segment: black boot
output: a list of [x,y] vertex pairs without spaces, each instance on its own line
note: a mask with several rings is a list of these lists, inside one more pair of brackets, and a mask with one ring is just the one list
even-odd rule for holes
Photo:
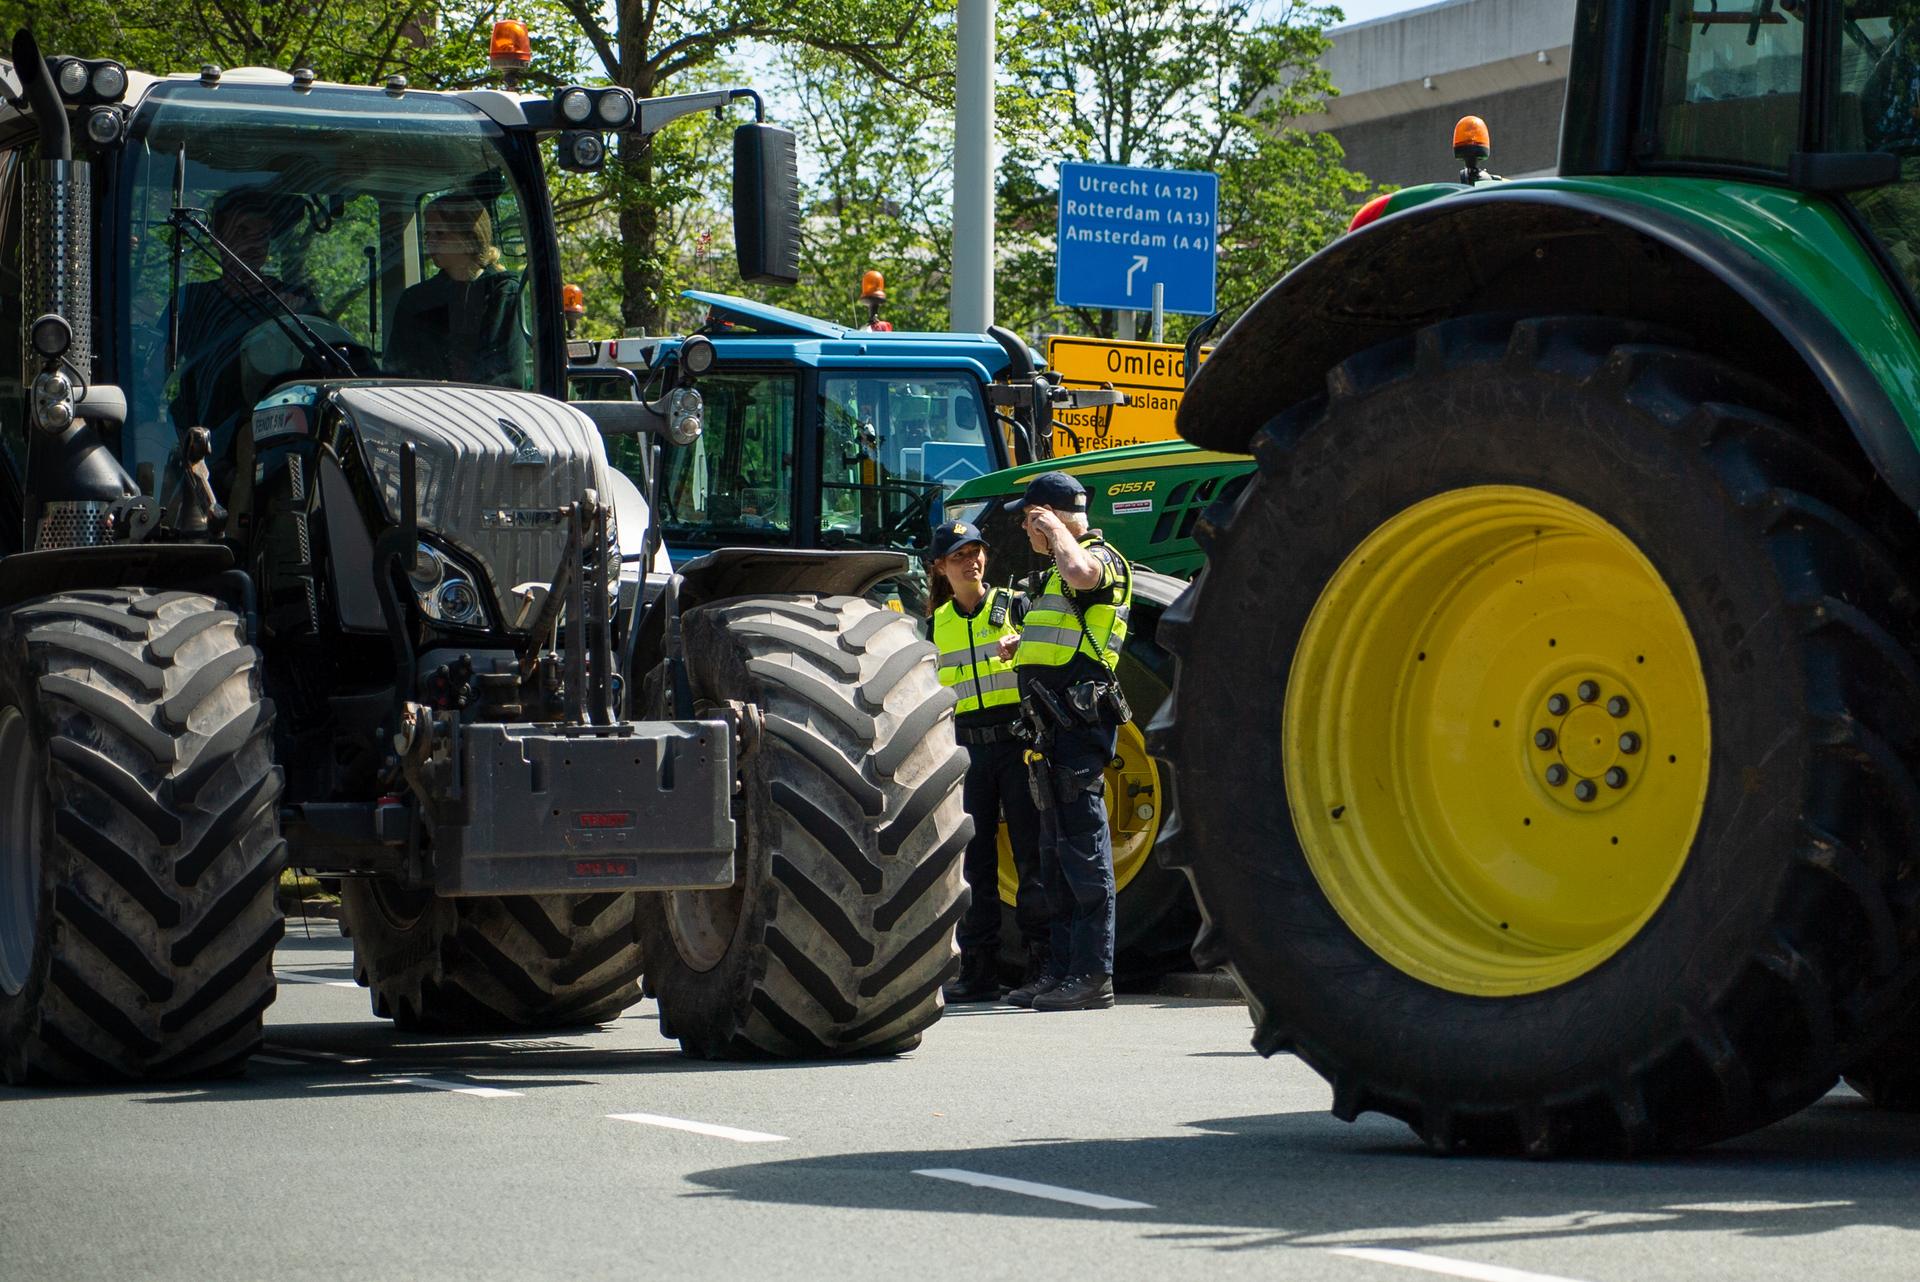
[[1003,991],[995,976],[996,962],[994,951],[983,949],[972,953],[963,953],[959,976],[942,988],[943,996],[948,1004],[964,1004],[993,1001],[998,999]]
[[1005,1000],[1015,1006],[1031,1008],[1037,995],[1053,988],[1065,977],[1063,969],[1052,965],[1048,944],[1031,942],[1028,946],[1028,966],[1022,984],[1006,994]]
[[1114,992],[1110,976],[1102,974],[1087,974],[1069,977],[1053,988],[1036,996],[1033,1001],[1033,1009],[1037,1011],[1052,1011],[1106,1009],[1114,1006]]

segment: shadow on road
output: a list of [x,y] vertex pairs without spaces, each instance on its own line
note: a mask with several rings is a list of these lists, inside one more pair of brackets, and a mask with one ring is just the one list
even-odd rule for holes
[[1281,1114],[1196,1121],[1189,1135],[1124,1140],[1044,1141],[989,1148],[878,1152],[728,1166],[690,1175],[703,1194],[771,1204],[1072,1219],[1113,1219],[1113,1214],[932,1179],[902,1179],[901,1172],[952,1167],[1152,1203],[1154,1210],[1123,1213],[1129,1224],[1165,1224],[1164,1238],[1218,1251],[1368,1244],[1420,1249],[1467,1242],[1507,1242],[1626,1233],[1707,1231],[1761,1237],[1806,1235],[1865,1225],[1920,1229],[1920,1205],[1911,1196],[1920,1174],[1920,1117],[1889,1114],[1837,1096],[1755,1135],[1678,1157],[1626,1162],[1516,1160],[1431,1156],[1399,1124],[1372,1117],[1350,1127],[1322,1114]]

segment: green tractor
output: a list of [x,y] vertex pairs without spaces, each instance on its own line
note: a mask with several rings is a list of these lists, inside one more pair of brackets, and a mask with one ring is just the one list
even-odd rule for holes
[[1196,523],[1208,564],[1159,629],[1178,656],[1174,695],[1153,736],[1178,780],[1177,846],[1206,916],[1197,955],[1230,966],[1250,998],[1260,1053],[1293,1052],[1331,1081],[1337,1117],[1376,1111],[1404,1120],[1431,1147],[1547,1154],[1673,1150],[1749,1131],[1819,1100],[1842,1075],[1876,1105],[1920,1098],[1915,982],[1920,968],[1920,320],[1920,5],[1869,0],[1583,0],[1578,13],[1558,177],[1485,182],[1470,138],[1463,182],[1402,191],[1274,287],[1228,331],[1186,395],[1178,427],[1198,447],[1254,455],[1252,483]]

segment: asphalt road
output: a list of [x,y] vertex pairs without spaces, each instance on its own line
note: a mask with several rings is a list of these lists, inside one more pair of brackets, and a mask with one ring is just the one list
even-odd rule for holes
[[659,1034],[650,1002],[603,1031],[496,1041],[406,1038],[370,1016],[365,993],[351,984],[347,944],[328,931],[283,944],[266,1052],[244,1078],[216,1085],[61,1092],[0,1090],[0,1278],[649,1278],[1290,1278],[1377,1282],[1449,1276],[1501,1281],[1644,1282],[1645,1278],[1910,1279],[1920,1272],[1920,1117],[1875,1113],[1846,1091],[1765,1132],[1685,1157],[1629,1164],[1432,1157],[1384,1118],[1346,1126],[1325,1114],[1329,1090],[1298,1061],[1255,1057],[1238,1005],[1127,997],[1114,1012],[1042,1015],[999,1007],[952,1011],[914,1054],[889,1062],[720,1067],[684,1060]]

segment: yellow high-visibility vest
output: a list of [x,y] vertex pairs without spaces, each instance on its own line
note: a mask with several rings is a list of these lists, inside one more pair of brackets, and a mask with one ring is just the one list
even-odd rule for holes
[[1124,569],[1117,569],[1103,560],[1103,578],[1096,588],[1076,593],[1085,621],[1085,629],[1066,595],[1066,589],[1057,567],[1049,573],[1040,597],[1028,608],[1014,662],[1017,668],[1064,666],[1080,653],[1113,670],[1126,636],[1133,591],[1131,568],[1122,556],[1096,534],[1091,533],[1077,540],[1082,547],[1100,546],[1112,552]]
[[933,641],[939,653],[938,678],[943,686],[955,687],[959,698],[954,710],[958,717],[996,707],[1015,707],[1020,702],[1014,665],[997,657],[1000,638],[1020,631],[1009,610],[1004,622],[996,626],[991,620],[996,599],[1012,597],[1007,589],[989,588],[973,617],[962,615],[953,600],[940,605],[933,616]]

